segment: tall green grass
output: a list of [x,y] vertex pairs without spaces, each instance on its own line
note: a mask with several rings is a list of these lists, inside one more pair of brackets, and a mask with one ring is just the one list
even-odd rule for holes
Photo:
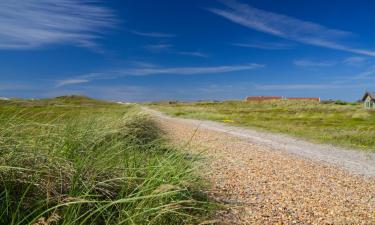
[[230,122],[230,124],[255,128],[263,130],[284,133],[314,141],[356,148],[375,152],[375,111],[363,109],[362,104],[345,104],[342,102],[336,102],[324,104],[316,102],[282,101],[250,102],[240,101],[227,101],[223,102],[204,102],[182,103],[159,103],[149,104],[154,108],[175,116],[212,120],[222,122]]
[[139,112],[135,106],[122,106],[84,98],[73,97],[48,100],[0,102],[0,224],[64,224],[190,224],[195,223],[208,213],[210,206],[202,194],[198,191],[201,180],[196,175],[192,164],[194,159],[188,158],[181,152],[169,146],[161,139],[159,129],[147,116]]

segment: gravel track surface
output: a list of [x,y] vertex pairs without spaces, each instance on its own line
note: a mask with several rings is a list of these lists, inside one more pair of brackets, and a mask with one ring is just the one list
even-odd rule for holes
[[[288,135],[252,130],[248,128],[243,128],[221,123],[210,121],[189,119],[177,118],[173,118],[173,120],[191,124],[192,125],[205,129],[222,132],[248,140],[251,143],[256,144],[279,151],[283,151],[312,160],[335,165],[350,172],[369,177],[375,178],[375,153],[371,152],[337,147],[326,144],[319,144],[313,143],[292,137]],[[154,110],[147,108],[142,108],[146,111],[160,118],[167,119],[172,119],[171,117]]]
[[[371,164],[363,170],[360,165],[346,167],[335,161],[311,157],[307,154],[301,154],[295,153],[301,146],[293,150],[287,149],[295,143],[288,143],[280,147],[267,137],[262,136],[262,141],[249,137],[250,133],[243,134],[237,134],[238,130],[233,133],[232,127],[224,126],[211,126],[210,123],[193,120],[168,117],[162,114],[146,109],[153,114],[171,141],[179,145],[189,145],[189,149],[196,153],[201,153],[204,158],[201,171],[212,184],[212,189],[207,192],[213,198],[227,205],[229,209],[218,212],[217,219],[217,224],[375,224],[375,182]],[[305,147],[316,147],[321,145],[310,144]],[[339,162],[346,158],[339,156]],[[329,150],[335,152],[340,149]],[[323,148],[328,147],[322,144]]]

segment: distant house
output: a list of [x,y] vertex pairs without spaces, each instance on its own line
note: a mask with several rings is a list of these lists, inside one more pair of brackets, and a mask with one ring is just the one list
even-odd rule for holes
[[375,92],[366,92],[363,97],[362,100],[364,104],[364,108],[369,109],[375,109]]

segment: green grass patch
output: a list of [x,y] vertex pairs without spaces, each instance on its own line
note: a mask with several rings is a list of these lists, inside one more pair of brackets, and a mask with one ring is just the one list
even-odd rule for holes
[[322,143],[327,143],[342,146],[352,147],[375,152],[375,111],[364,110],[361,104],[351,104],[340,102],[335,102],[324,104],[316,102],[280,101],[255,102],[233,101],[227,101],[223,102],[204,102],[182,103],[177,102],[169,103],[153,103],[148,105],[173,116],[211,120],[221,122],[225,122],[241,126],[256,128],[268,131],[284,133],[310,140]]
[[66,225],[75,224],[194,224],[208,216],[212,206],[199,190],[203,182],[197,175],[193,164],[195,159],[168,145],[163,140],[157,126],[145,115],[139,112],[136,106],[119,105],[77,96],[72,96],[52,99],[30,101],[24,100],[0,101],[0,224],[61,224]]

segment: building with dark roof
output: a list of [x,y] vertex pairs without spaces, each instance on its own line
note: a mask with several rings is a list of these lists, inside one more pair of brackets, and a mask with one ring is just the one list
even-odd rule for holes
[[366,92],[363,97],[362,100],[364,104],[364,108],[369,109],[375,109],[375,92]]

